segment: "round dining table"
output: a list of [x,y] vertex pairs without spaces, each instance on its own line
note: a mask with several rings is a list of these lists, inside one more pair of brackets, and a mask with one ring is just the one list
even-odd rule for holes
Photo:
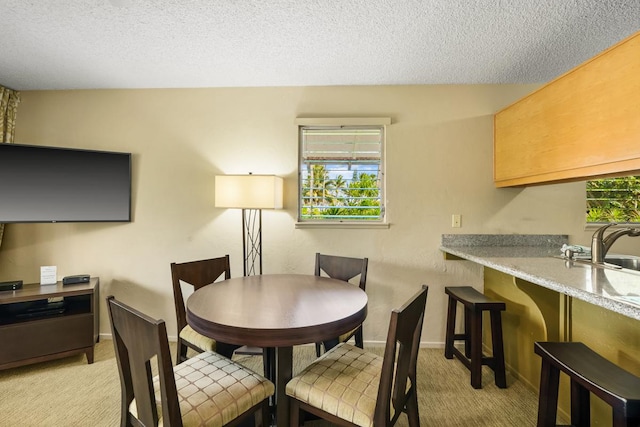
[[269,348],[275,348],[276,421],[278,426],[289,426],[289,406],[285,391],[286,383],[292,378],[293,346],[319,342],[330,342],[340,335],[358,327],[366,319],[368,299],[366,293],[357,286],[343,281],[312,275],[288,274],[270,274],[234,278],[207,285],[194,292],[187,300],[187,320],[190,326],[199,333],[224,343]]

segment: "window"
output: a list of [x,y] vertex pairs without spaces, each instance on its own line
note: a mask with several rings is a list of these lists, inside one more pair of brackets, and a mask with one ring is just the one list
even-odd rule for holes
[[606,222],[627,223],[640,223],[640,176],[623,177],[600,179],[587,181],[586,188],[587,216],[587,223],[602,223]]
[[385,132],[385,125],[345,125],[341,126],[310,125],[299,127],[299,149],[300,155],[299,178],[299,221],[363,223],[382,222],[384,218],[384,174],[383,159]]

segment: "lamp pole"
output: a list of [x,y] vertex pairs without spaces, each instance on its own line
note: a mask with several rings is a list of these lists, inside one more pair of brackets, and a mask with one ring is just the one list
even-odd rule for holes
[[[262,275],[262,209],[243,208],[242,210],[243,232],[243,245],[244,267],[244,276],[255,275],[257,274]],[[256,259],[258,262],[259,269],[256,273]]]

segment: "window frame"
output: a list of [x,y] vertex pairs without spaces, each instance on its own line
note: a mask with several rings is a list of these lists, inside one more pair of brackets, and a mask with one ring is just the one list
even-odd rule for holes
[[[376,117],[372,118],[296,118],[297,132],[298,162],[297,171],[297,195],[296,228],[388,228],[389,226],[386,208],[386,144],[388,128],[391,123],[391,119],[387,117]],[[371,220],[337,219],[323,219],[319,218],[309,219],[301,219],[302,205],[302,174],[303,154],[302,133],[303,129],[308,127],[334,129],[342,127],[375,127],[382,128],[382,137],[380,155],[379,171],[381,211],[380,219]]]

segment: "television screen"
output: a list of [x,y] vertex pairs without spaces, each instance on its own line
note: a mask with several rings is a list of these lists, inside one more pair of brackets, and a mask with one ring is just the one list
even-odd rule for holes
[[123,153],[0,143],[0,223],[53,222],[131,222],[131,153]]

